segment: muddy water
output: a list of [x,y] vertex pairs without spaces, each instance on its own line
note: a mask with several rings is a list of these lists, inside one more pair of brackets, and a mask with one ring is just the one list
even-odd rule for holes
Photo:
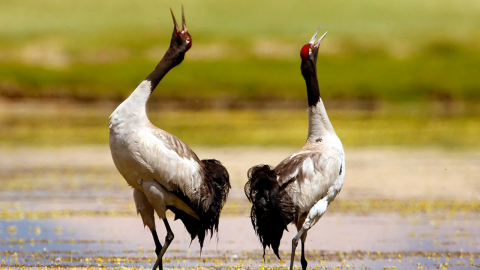
[[[479,182],[475,175],[479,168],[476,162],[477,154],[450,153],[420,152],[409,160],[405,152],[357,151],[351,154],[349,175],[343,191],[324,216],[309,232],[306,244],[306,255],[310,268],[373,269],[418,269],[439,269],[446,268],[463,269],[480,268],[480,227]],[[30,267],[53,268],[84,267],[100,268],[139,267],[149,268],[155,260],[150,232],[144,229],[140,218],[135,213],[131,192],[112,166],[107,149],[101,148],[72,149],[25,149],[0,151],[0,268]],[[223,160],[232,175],[233,186],[231,195],[222,215],[218,236],[206,240],[201,254],[197,239],[191,242],[181,222],[170,219],[175,238],[165,256],[164,266],[169,269],[198,268],[226,269],[230,267],[257,269],[264,267],[285,268],[289,264],[292,238],[295,234],[294,227],[284,234],[280,248],[282,260],[278,260],[268,248],[264,260],[261,245],[255,235],[248,215],[249,205],[242,192],[243,173],[250,164],[235,162],[253,157],[250,163],[258,163],[256,159],[272,162],[289,151],[282,149],[214,150],[202,149]],[[461,171],[444,173],[445,167],[460,163]],[[158,222],[159,235],[163,243],[165,232],[162,223]],[[376,185],[374,179],[384,179],[381,185]],[[403,179],[400,168],[408,168]],[[300,264],[297,248],[296,265]],[[381,164],[381,169],[375,170],[375,164]],[[442,198],[443,192],[450,195]]]
[[[348,266],[361,269],[366,268],[394,267],[401,269],[416,267],[420,264],[426,269],[435,269],[446,264],[458,268],[466,268],[480,265],[480,215],[476,213],[460,213],[447,219],[443,215],[421,214],[402,216],[396,214],[378,213],[365,215],[334,213],[326,216],[309,232],[306,244],[307,258],[310,267],[324,267]],[[9,219],[0,221],[0,255],[4,267],[32,266],[79,267],[83,266],[130,267],[148,267],[154,262],[153,243],[149,231],[142,228],[141,220],[135,216],[77,216],[39,219]],[[165,267],[193,267],[200,266],[220,269],[229,266],[240,266],[244,268],[259,268],[263,264],[261,246],[254,233],[248,216],[227,216],[221,219],[219,234],[206,242],[201,255],[197,240],[190,245],[190,239],[180,221],[170,221],[175,238],[166,254]],[[295,233],[292,226],[282,239],[280,253],[284,261],[280,261],[267,249],[265,265],[282,267],[288,263],[291,241]],[[160,239],[164,237],[163,227],[159,224]]]

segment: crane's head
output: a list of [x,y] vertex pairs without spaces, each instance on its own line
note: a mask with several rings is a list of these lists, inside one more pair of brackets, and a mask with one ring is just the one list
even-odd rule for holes
[[315,66],[317,60],[319,45],[320,47],[320,43],[327,33],[326,31],[316,42],[316,39],[319,31],[321,27],[321,24],[320,26],[310,41],[310,42],[303,46],[300,52],[300,54],[302,61],[302,66],[305,64],[311,63]]
[[190,35],[187,30],[184,13],[184,9],[182,4],[182,29],[179,28],[172,10],[170,9],[174,24],[174,30],[172,36],[171,44],[170,47],[174,49],[184,53],[190,49],[192,45],[192,39]]

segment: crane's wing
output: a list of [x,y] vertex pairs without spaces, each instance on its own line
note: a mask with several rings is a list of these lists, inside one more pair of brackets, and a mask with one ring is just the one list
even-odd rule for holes
[[202,180],[202,167],[197,156],[188,146],[175,136],[152,125],[150,128],[142,129],[138,135],[137,149],[138,153],[138,159],[145,164],[153,178],[162,185],[169,191],[181,191],[191,199],[195,198]]
[[326,195],[329,188],[336,184],[341,179],[343,183],[342,168],[343,160],[344,160],[342,152],[334,149],[330,149],[325,151],[303,151],[292,155],[277,165],[274,170],[277,172],[277,179],[281,188],[296,182],[300,189],[311,194],[315,200],[322,198]]

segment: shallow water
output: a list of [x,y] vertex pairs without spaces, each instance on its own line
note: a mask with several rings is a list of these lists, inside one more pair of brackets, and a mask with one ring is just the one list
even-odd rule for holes
[[[136,216],[131,191],[115,170],[107,148],[90,152],[80,149],[40,150],[33,157],[31,149],[16,150],[0,158],[0,268],[54,268],[87,267],[92,268],[151,267],[155,260],[153,241],[149,230],[144,228],[140,217]],[[361,152],[357,153],[359,164],[349,161],[351,176],[337,199],[322,218],[308,233],[306,244],[306,255],[310,268],[373,269],[439,269],[446,268],[463,269],[480,268],[480,206],[478,202],[478,181],[473,180],[476,171],[463,170],[464,174],[454,179],[464,182],[443,180],[432,189],[426,184],[441,179],[430,173],[422,173],[416,177],[401,177],[395,162],[390,162],[393,167],[382,164],[383,171],[372,165],[369,170],[364,168],[366,161]],[[229,167],[232,177],[232,190],[221,217],[218,236],[206,240],[202,253],[196,239],[192,243],[181,222],[169,218],[175,238],[164,258],[164,268],[199,268],[226,269],[230,267],[252,269],[267,267],[287,268],[290,262],[291,240],[296,232],[292,225],[284,235],[280,247],[281,262],[268,248],[264,260],[262,247],[254,232],[248,215],[250,206],[243,193],[244,174],[249,165],[258,161],[249,159],[247,164],[238,164],[236,155],[230,154],[221,157]],[[429,153],[425,159],[419,158],[406,165],[400,163],[399,168],[409,167],[413,171],[419,171],[427,165],[438,164],[437,159],[432,160]],[[263,160],[265,153],[276,158],[285,154],[261,149],[253,154],[245,155]],[[373,185],[371,179],[386,179],[392,170],[399,173],[381,186]],[[157,222],[159,236],[162,242],[165,236],[163,222]],[[411,187],[426,176],[430,177],[415,191]],[[370,172],[369,177],[355,178],[355,172]],[[300,247],[298,246],[294,265],[300,266]],[[376,164],[387,157],[380,155],[367,164]],[[446,198],[438,197],[447,190],[451,196]],[[458,185],[471,191],[458,190]],[[437,167],[430,165],[432,172]],[[415,197],[418,192],[423,197]],[[212,156],[222,155],[215,152]]]
[[[369,214],[365,215],[333,213],[324,216],[320,222],[310,230],[306,244],[306,255],[310,267],[323,267],[372,268],[395,267],[401,269],[421,266],[426,269],[436,269],[446,264],[450,267],[460,268],[480,267],[480,216],[476,213],[458,213],[455,217],[447,219],[441,215],[420,214],[403,217],[397,214]],[[3,267],[44,266],[67,267],[150,267],[155,259],[153,242],[148,230],[143,228],[140,218],[133,216],[86,216],[37,219],[24,218],[4,220],[0,221],[0,255]],[[229,216],[221,219],[220,228],[218,236],[206,241],[201,256],[199,246],[196,240],[190,245],[189,237],[180,221],[170,221],[175,238],[165,256],[165,267],[201,267],[222,268],[228,266],[238,266],[242,268],[258,268],[263,265],[281,267],[288,265],[291,240],[295,233],[293,226],[284,236],[281,243],[280,254],[285,261],[280,261],[268,250],[263,264],[261,246],[254,233],[248,216]],[[161,240],[164,236],[163,224],[159,223],[158,229]],[[296,257],[299,266],[299,253]]]

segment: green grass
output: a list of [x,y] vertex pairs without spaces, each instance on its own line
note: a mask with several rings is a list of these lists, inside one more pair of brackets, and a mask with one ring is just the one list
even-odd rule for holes
[[[471,148],[480,146],[480,108],[480,2],[463,0],[458,1],[438,0],[388,2],[377,0],[355,1],[313,1],[280,3],[276,1],[198,1],[184,0],[188,28],[193,38],[193,48],[187,53],[185,61],[166,76],[152,96],[156,105],[169,106],[172,101],[187,109],[191,106],[232,108],[242,102],[254,108],[279,100],[278,110],[194,111],[187,110],[152,112],[151,117],[154,123],[193,145],[302,145],[306,135],[307,116],[304,110],[280,110],[285,106],[295,109],[306,102],[305,86],[299,70],[299,49],[309,40],[320,23],[329,33],[322,43],[318,64],[321,91],[338,134],[347,147],[368,146],[437,146],[447,148]],[[180,3],[156,0],[139,1],[116,0],[97,1],[89,0],[24,0],[26,1],[0,1],[0,97],[52,99],[59,103],[63,99],[120,103],[154,67],[168,46],[172,28],[169,10],[170,6],[180,20]],[[73,107],[59,111],[39,111],[22,113],[5,111],[0,115],[0,146],[37,145],[106,144],[108,140],[108,116],[115,106],[102,106],[89,109]],[[355,109],[369,107],[368,112]]]
[[[402,108],[381,110],[375,113],[357,111],[329,110],[329,115],[334,126],[345,147],[384,146],[429,147],[438,147],[446,149],[475,149],[480,147],[480,117],[476,114],[445,115],[442,108],[436,112],[429,106],[421,107],[416,105],[417,112],[412,116],[402,112]],[[149,113],[152,123],[177,136],[189,145],[220,146],[237,146],[241,145],[260,146],[302,146],[305,142],[307,130],[307,114],[305,110],[265,110],[217,111],[208,110],[204,111],[153,111]],[[102,108],[65,108],[57,110],[42,110],[32,111],[26,110],[14,111],[0,116],[0,147],[25,145],[42,146],[55,146],[97,144],[108,145],[108,117],[113,109],[106,105]],[[412,112],[407,106],[404,110]]]
[[[390,60],[379,57],[359,57],[338,59],[328,56],[319,59],[319,77],[322,96],[340,99],[373,99],[391,102],[440,99],[443,97],[456,100],[480,100],[480,73],[476,74],[480,65],[480,58],[465,55],[460,58],[445,58],[421,57],[405,60]],[[162,82],[152,98],[158,100],[169,98],[198,99],[216,99],[220,98],[239,99],[262,99],[269,97],[280,99],[305,99],[306,93],[304,83],[298,68],[298,64],[290,61],[253,59],[246,61],[227,60],[203,62],[192,62],[174,69]],[[79,64],[66,70],[51,70],[12,63],[0,66],[0,78],[9,83],[0,88],[3,94],[8,96],[84,98],[93,99],[110,99],[127,96],[150,70],[150,65],[131,60],[122,63],[97,65]]]
[[[439,0],[387,2],[377,0],[332,2],[311,0],[300,3],[280,3],[270,0],[261,2],[250,0],[240,2],[196,1],[183,1],[186,11],[188,27],[196,39],[200,41],[240,40],[248,43],[258,38],[266,38],[284,39],[301,43],[307,41],[319,24],[323,24],[326,29],[334,33],[367,43],[380,41],[387,42],[403,40],[407,43],[428,42],[433,38],[450,37],[455,40],[471,41],[480,31],[477,26],[480,21],[480,2],[464,0],[458,1]],[[26,0],[19,3],[12,1],[2,1],[0,23],[4,26],[0,30],[3,42],[22,41],[34,38],[57,37],[64,38],[68,48],[83,47],[96,47],[103,44],[110,45],[115,44],[151,47],[151,43],[143,44],[143,41],[169,40],[172,28],[169,10],[170,6],[180,19],[180,4],[167,1],[149,0],[140,2],[121,0],[94,1],[90,0],[81,1],[77,0],[64,1],[58,0]]]
[[[442,0],[387,2],[378,0],[333,2],[317,1],[282,3],[273,0],[263,1],[222,2],[209,0],[184,2],[188,27],[193,37],[193,46],[182,65],[176,68],[167,76],[153,97],[158,100],[167,99],[255,99],[262,100],[266,97],[301,100],[305,98],[304,84],[299,69],[299,50],[310,38],[320,23],[329,33],[323,42],[318,66],[323,96],[338,99],[371,99],[392,102],[447,99],[466,101],[480,100],[480,2],[463,0],[454,2]],[[169,7],[180,17],[180,4],[153,0],[139,2],[122,0],[96,1],[26,0],[26,1],[0,1],[0,96],[21,97],[55,97],[79,99],[118,99],[127,96],[152,69],[161,57],[168,44],[172,29]]]

